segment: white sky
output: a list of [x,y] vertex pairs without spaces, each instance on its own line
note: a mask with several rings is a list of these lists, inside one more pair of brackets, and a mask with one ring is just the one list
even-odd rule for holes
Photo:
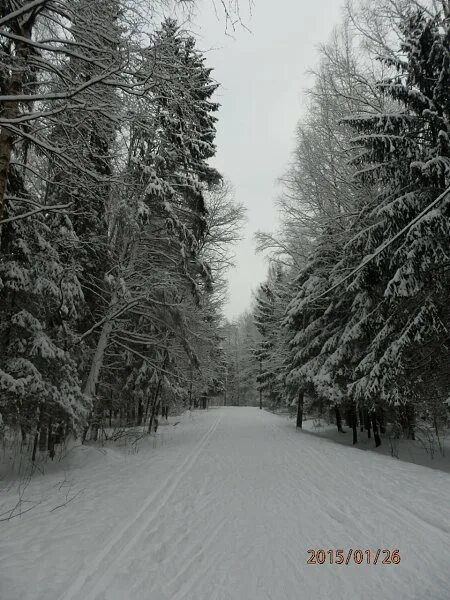
[[214,11],[212,0],[201,0],[193,27],[199,37],[198,48],[208,51],[207,65],[214,67],[213,77],[223,85],[216,96],[221,105],[217,130],[217,155],[214,164],[234,186],[236,198],[247,207],[247,220],[243,240],[236,248],[236,268],[229,273],[230,296],[225,315],[232,320],[250,306],[252,293],[265,278],[267,269],[266,259],[255,253],[254,235],[258,230],[271,231],[275,228],[276,213],[274,201],[279,193],[277,178],[282,175],[289,161],[293,147],[295,126],[302,113],[302,91],[312,82],[306,71],[316,65],[318,58],[318,46],[327,40],[334,26],[339,23],[342,12],[342,0],[255,0],[250,15],[247,0],[240,0],[242,19],[252,32],[239,28],[231,37],[226,35],[219,0],[216,0],[218,17]]

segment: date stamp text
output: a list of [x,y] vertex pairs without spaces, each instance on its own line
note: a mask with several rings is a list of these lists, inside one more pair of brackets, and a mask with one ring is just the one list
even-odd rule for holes
[[307,552],[308,553],[307,564],[317,564],[321,565],[326,564],[348,565],[352,563],[358,565],[366,564],[369,565],[375,565],[379,564],[386,565],[392,564],[397,565],[401,562],[400,551],[397,549],[380,548],[375,550],[367,549],[355,549],[351,548],[347,550],[341,549],[327,549],[319,548],[317,549],[308,549]]

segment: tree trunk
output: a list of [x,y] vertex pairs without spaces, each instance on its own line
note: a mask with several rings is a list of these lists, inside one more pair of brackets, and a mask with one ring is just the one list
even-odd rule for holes
[[35,462],[38,444],[39,436],[39,430],[36,430],[33,444],[32,459],[33,464]]
[[[20,60],[20,65],[14,65],[9,81],[7,77],[7,71],[4,71],[6,79],[5,91],[4,94],[10,96],[16,96],[21,94],[23,90],[23,83],[27,73],[27,67],[30,48],[27,41],[31,39],[32,30],[34,25],[34,18],[30,17],[24,20],[21,27],[17,29],[21,37],[26,39],[26,41],[14,40],[16,57]],[[0,130],[0,222],[4,218],[5,198],[12,151],[14,143],[14,135],[7,127],[3,125]],[[2,119],[14,119],[18,117],[20,113],[20,103],[16,100],[2,102]]]
[[346,433],[345,432],[342,427],[342,419],[339,407],[337,406],[339,405],[335,405],[334,410],[335,408],[335,412],[336,424],[338,432],[342,433]]
[[[433,419],[433,425],[435,432],[436,436],[439,437],[439,427],[437,418],[436,414],[434,414]],[[413,439],[415,439],[414,437]]]
[[151,410],[148,428],[148,433],[150,434],[152,430],[153,425],[157,415],[156,414],[157,409],[159,409],[159,404],[158,399],[160,392],[162,377],[159,377],[157,385],[151,406]]
[[[159,405],[158,400],[161,388],[162,382],[162,373],[159,374],[157,385],[151,406],[151,411],[149,423],[148,428],[148,432],[150,435],[152,428],[155,417],[155,411],[157,407],[159,411]],[[164,359],[162,365],[162,370],[164,370],[166,366],[169,356],[168,351],[166,348]],[[148,407],[146,411],[148,413]],[[192,380],[191,385],[192,387]]]
[[259,362],[260,364],[260,380],[259,399],[259,407],[261,411],[262,409],[262,386],[261,382],[262,378],[262,360],[261,358]]
[[359,412],[358,410],[359,418],[360,428],[360,432],[363,432],[364,430],[364,417],[363,408],[361,407],[359,407]]
[[153,427],[155,434],[158,428],[159,424],[159,422],[158,417],[161,403],[161,399],[158,399],[156,403],[156,404],[153,405],[149,424],[149,428],[148,432],[151,433],[151,431],[152,427]]
[[375,413],[372,413],[371,418],[375,443],[375,446],[378,447],[381,445],[381,440],[378,427],[378,423],[377,418]]
[[[82,435],[82,440],[81,438],[82,444],[85,444],[87,437],[87,436],[89,429],[89,424],[88,425],[84,427]],[[89,416],[88,423],[89,423],[90,419],[90,417]]]
[[409,404],[406,408],[407,422],[407,435],[408,439],[415,440],[415,413],[414,406],[410,405]]
[[[93,400],[96,394],[96,390],[104,358],[104,354],[113,328],[113,321],[108,319],[107,319],[103,325],[94,355],[89,374],[85,387],[84,393]],[[113,307],[116,302],[112,302]]]
[[380,407],[377,411],[378,421],[381,435],[385,433],[385,413],[384,409]]
[[143,404],[141,400],[138,401],[137,410],[137,425],[140,426],[142,425],[143,420],[144,408]]
[[49,456],[52,459],[52,461],[55,455],[55,446],[56,438],[55,433],[53,429],[53,423],[51,418],[49,419],[48,428],[48,433],[47,448]]
[[[109,341],[109,337],[113,329],[113,320],[107,316],[103,324],[97,344],[87,380],[85,385],[84,392],[91,400],[93,408],[93,413],[97,419],[98,412],[98,408],[95,404],[96,392],[100,374],[103,364],[105,352]],[[117,294],[115,291],[112,296],[108,311],[111,318],[116,308],[117,302]],[[83,433],[82,443],[84,443],[86,439],[90,424],[89,422]],[[98,437],[98,430],[94,432],[94,437]]]
[[21,441],[22,445],[25,445],[27,442],[27,432],[23,424],[20,425],[21,435]]
[[296,427],[298,428],[302,428],[303,418],[304,395],[304,393],[301,389],[298,393],[297,414]]
[[367,431],[368,439],[371,439],[371,421],[369,413],[366,410],[364,413],[365,425],[365,427]]
[[40,404],[39,403],[37,407],[36,422],[36,427],[33,445],[32,456],[32,461],[34,464],[36,457],[37,450],[38,448],[38,444],[42,422],[42,413]]
[[45,452],[48,450],[49,430],[47,426],[42,422],[41,422],[39,426],[39,442],[38,447],[40,452]]
[[91,440],[96,442],[98,441],[99,427],[98,421],[96,419],[95,423],[92,424],[92,431]]
[[193,380],[193,377],[192,364],[190,367],[190,382],[188,395],[189,397],[189,410],[193,409],[192,408],[193,401],[192,396]]
[[[0,221],[4,218],[5,196],[11,156],[13,144],[13,135],[4,127],[2,127],[0,133]],[[1,223],[0,225],[0,232],[1,230]]]
[[[323,415],[323,399],[320,397],[319,396],[318,407],[319,417],[322,417]],[[339,417],[340,421],[341,421],[340,411],[339,413]]]
[[355,404],[353,402],[351,412],[351,421],[353,438],[352,441],[353,445],[356,445],[358,441],[357,424],[357,413]]

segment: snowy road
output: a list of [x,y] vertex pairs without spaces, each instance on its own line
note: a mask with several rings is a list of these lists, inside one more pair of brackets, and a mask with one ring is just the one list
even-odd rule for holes
[[[39,479],[28,487],[30,497],[41,494],[42,504],[22,517],[0,525],[0,599],[5,600],[330,600],[350,599],[379,600],[448,600],[450,596],[450,476],[444,473],[341,446],[296,430],[291,421],[251,408],[227,408],[198,413],[175,428],[167,427],[158,447],[144,446],[138,454],[123,456],[112,450],[92,461],[92,450],[86,449],[86,463],[62,475],[58,470]],[[400,549],[400,565],[306,565],[308,548]],[[81,493],[65,507],[51,512],[52,504],[61,503],[47,490],[54,489],[57,481],[68,478]]]

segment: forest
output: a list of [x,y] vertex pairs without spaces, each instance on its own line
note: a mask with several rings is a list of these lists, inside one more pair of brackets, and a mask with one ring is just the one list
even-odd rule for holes
[[235,352],[244,356],[240,385],[261,389],[265,405],[274,410],[288,406],[296,411],[297,427],[302,427],[303,415],[325,416],[343,433],[343,420],[353,432],[354,445],[363,431],[379,447],[384,437],[414,440],[417,434],[431,436],[440,448],[450,422],[450,144],[450,12],[448,2],[385,1],[348,4],[343,22],[320,50],[320,60],[313,72],[313,84],[308,91],[305,115],[297,124],[295,149],[290,163],[280,179],[281,191],[277,203],[280,220],[279,231],[257,233],[258,248],[269,253],[271,264],[268,275],[255,294],[254,306],[237,325],[239,334],[233,337]]
[[221,307],[224,301],[224,274],[230,261],[230,245],[237,236],[245,210],[234,203],[228,183],[207,161],[215,154],[215,125],[218,106],[212,98],[217,86],[194,38],[171,18],[165,18],[157,28],[152,27],[155,10],[141,3],[112,0],[42,1],[1,3],[0,146],[0,347],[1,433],[10,442],[17,442],[35,458],[37,451],[52,454],[68,435],[95,440],[106,426],[147,425],[150,432],[162,407],[187,407],[218,388],[224,366],[220,347]]
[[[218,84],[194,36],[173,18],[162,17],[164,6],[131,0],[36,0],[28,2],[3,2],[0,17],[0,228],[0,408],[2,441],[32,456],[54,452],[69,436],[94,441],[112,430],[137,426],[156,431],[159,415],[214,403],[296,409],[298,427],[306,414],[329,415],[341,432],[345,420],[356,444],[360,428],[380,446],[384,434],[414,438],[418,426],[439,434],[448,426],[450,383],[449,359],[450,101],[449,7],[447,2],[383,0],[347,4],[342,22],[322,47],[296,133],[296,147],[280,183],[278,231],[257,233],[256,245],[269,259],[268,277],[255,293],[254,305],[233,324],[223,317],[227,294],[227,270],[233,265],[233,244],[239,239],[246,208],[234,200],[232,186],[212,165],[219,105],[214,98]],[[230,6],[224,4],[226,22],[233,19]]]

